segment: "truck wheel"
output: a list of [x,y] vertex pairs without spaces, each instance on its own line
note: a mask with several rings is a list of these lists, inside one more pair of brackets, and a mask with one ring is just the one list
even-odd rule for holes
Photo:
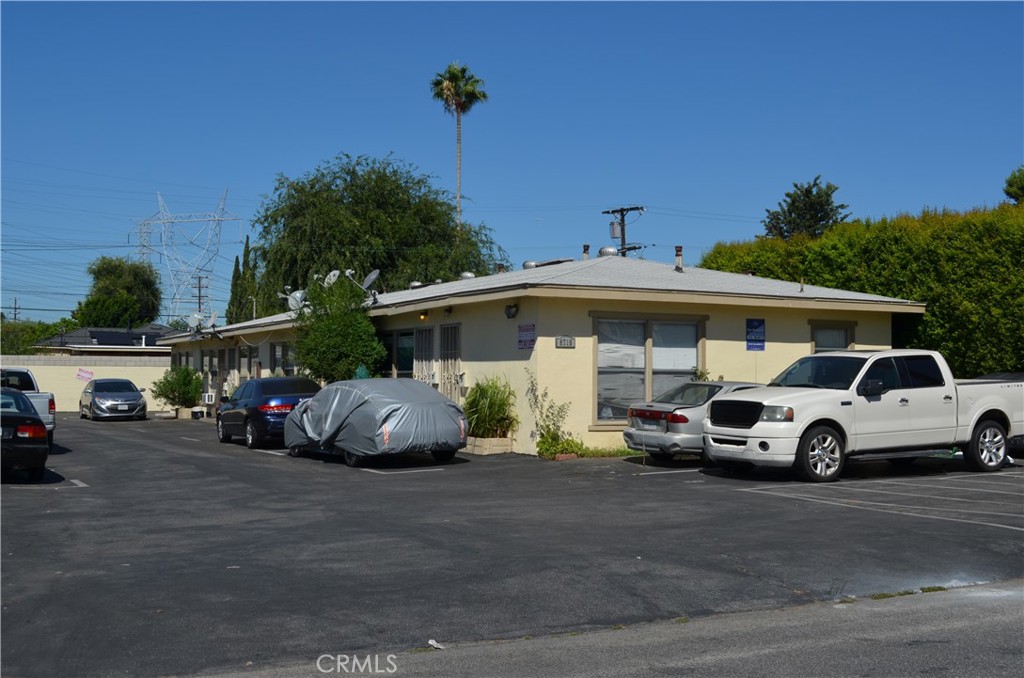
[[227,443],[231,441],[231,435],[225,432],[222,420],[219,416],[216,421],[216,427],[218,439],[221,443]]
[[52,450],[54,439],[54,431],[47,431],[47,438],[48,450]]
[[804,479],[813,482],[825,482],[837,480],[845,462],[845,457],[842,439],[835,430],[827,426],[817,426],[807,431],[800,440],[797,451],[796,467]]
[[964,452],[964,459],[970,469],[977,471],[989,472],[998,470],[1005,464],[1007,456],[1007,447],[1006,432],[1002,425],[992,420],[986,420],[979,423],[973,433],[968,447]]
[[246,421],[246,446],[250,449],[258,448],[262,443],[262,438],[251,421]]

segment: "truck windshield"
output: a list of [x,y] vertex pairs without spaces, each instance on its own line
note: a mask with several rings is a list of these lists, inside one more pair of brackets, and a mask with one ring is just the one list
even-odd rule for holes
[[825,354],[819,354],[799,359],[769,383],[769,386],[808,387],[843,390],[848,390],[865,363],[867,357],[845,356],[837,356]]

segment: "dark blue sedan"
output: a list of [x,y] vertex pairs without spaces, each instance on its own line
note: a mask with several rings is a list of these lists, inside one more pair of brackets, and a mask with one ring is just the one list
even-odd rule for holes
[[308,378],[291,376],[254,379],[245,382],[229,397],[222,397],[217,413],[216,423],[218,439],[224,443],[230,442],[233,436],[244,437],[248,448],[258,448],[269,438],[282,438],[285,418],[297,404],[312,397],[320,390],[320,385]]

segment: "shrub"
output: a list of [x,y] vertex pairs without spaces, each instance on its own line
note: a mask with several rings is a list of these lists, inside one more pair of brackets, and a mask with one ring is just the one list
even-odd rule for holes
[[174,408],[181,408],[194,407],[199,403],[202,392],[202,378],[199,372],[189,366],[177,366],[169,368],[162,377],[153,383],[151,393],[154,398],[164,401]]
[[515,410],[515,392],[506,380],[496,377],[490,377],[477,382],[467,393],[463,407],[469,426],[470,435],[485,438],[501,438],[510,436],[517,430],[520,422]]
[[585,449],[583,442],[562,429],[570,407],[568,403],[555,403],[550,401],[547,388],[539,392],[535,375],[528,372],[527,400],[536,422],[537,450],[540,457],[551,459],[560,454],[578,454]]

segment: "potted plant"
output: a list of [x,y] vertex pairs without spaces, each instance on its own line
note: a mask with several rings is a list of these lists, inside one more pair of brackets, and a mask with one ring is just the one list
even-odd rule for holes
[[479,380],[467,393],[463,407],[469,426],[469,436],[466,451],[477,454],[492,454],[512,451],[512,437],[518,428],[520,422],[515,410],[515,392],[505,379],[496,376]]
[[164,375],[153,383],[151,393],[154,398],[164,401],[174,409],[177,418],[184,412],[190,412],[191,408],[198,404],[202,393],[202,378],[198,371],[190,367],[184,366],[176,366],[167,370]]

